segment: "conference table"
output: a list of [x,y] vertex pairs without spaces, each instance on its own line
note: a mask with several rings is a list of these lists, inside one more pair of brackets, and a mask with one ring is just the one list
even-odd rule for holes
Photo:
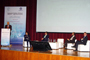
[[[50,47],[53,49],[58,49],[63,47],[63,44],[62,44],[58,42],[49,42]],[[27,47],[27,43],[26,41],[23,41],[23,46],[26,47]],[[28,47],[30,47],[30,43],[28,43],[29,46]]]

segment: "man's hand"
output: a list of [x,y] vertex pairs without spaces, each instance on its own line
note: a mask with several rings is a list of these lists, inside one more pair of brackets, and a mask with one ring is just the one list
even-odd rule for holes
[[80,39],[83,40],[83,38]]
[[45,38],[40,39],[43,40]]
[[37,42],[39,41],[37,40],[36,40]]
[[67,39],[68,41],[70,40],[68,39]]

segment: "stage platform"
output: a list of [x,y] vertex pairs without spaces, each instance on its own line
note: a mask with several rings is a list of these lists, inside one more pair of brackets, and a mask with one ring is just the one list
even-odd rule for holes
[[62,48],[63,49],[52,50],[44,52],[42,51],[33,51],[33,48],[25,48],[21,45],[12,45],[12,47],[0,47],[0,60],[90,60],[90,52],[82,52],[76,51],[78,52],[71,50],[66,50]]

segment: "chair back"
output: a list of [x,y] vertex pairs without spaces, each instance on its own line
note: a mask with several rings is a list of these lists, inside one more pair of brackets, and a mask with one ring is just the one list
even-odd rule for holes
[[62,43],[64,43],[64,39],[63,38],[59,38],[58,37],[57,42]]

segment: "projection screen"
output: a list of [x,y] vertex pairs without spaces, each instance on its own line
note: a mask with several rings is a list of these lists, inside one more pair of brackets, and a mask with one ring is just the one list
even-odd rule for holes
[[90,0],[37,0],[37,9],[36,13],[37,11],[36,16],[36,32],[46,32],[44,31],[53,32],[72,32],[81,33],[85,32],[90,33]]

